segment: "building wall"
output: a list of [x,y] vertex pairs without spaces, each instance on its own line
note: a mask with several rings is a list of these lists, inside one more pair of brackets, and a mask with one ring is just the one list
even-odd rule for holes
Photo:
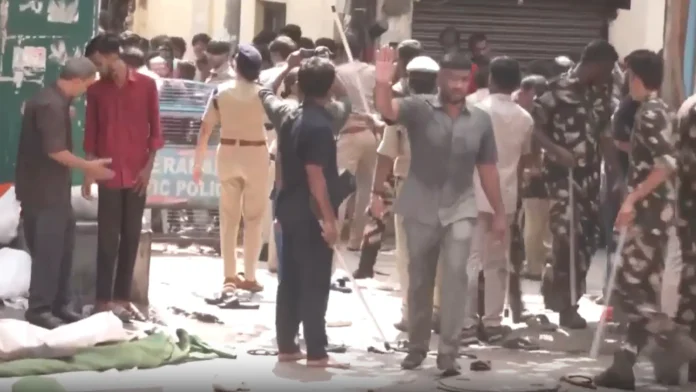
[[[224,26],[226,0],[176,0],[177,6],[172,8],[172,0],[149,0],[145,2],[136,2],[133,27],[134,32],[148,38],[163,34],[174,36],[181,36],[189,42],[195,34],[203,32],[220,39],[229,39],[228,34]],[[266,1],[286,4],[286,22],[300,25],[305,36],[314,39],[322,37],[333,37],[334,31],[334,22],[331,12],[331,5],[336,5],[341,11],[345,0],[242,0],[241,7],[241,22],[239,42],[250,42],[256,34],[260,32],[263,26],[263,2]],[[146,9],[143,4],[147,5]]]
[[664,38],[665,6],[666,0],[632,0],[631,10],[619,10],[617,19],[611,23],[609,31],[609,40],[616,48],[621,58],[627,55],[634,50],[641,49],[648,49],[657,51],[663,48]]
[[[312,39],[316,39],[322,37],[333,37],[334,31],[334,20],[331,11],[331,5],[337,5],[338,10],[342,10],[341,1],[333,0],[270,0],[273,2],[286,4],[286,23],[291,24],[296,24],[302,27],[303,35]],[[262,30],[263,24],[263,10],[262,5],[263,1],[259,0],[244,0],[242,4],[242,16],[241,21],[240,42],[250,42],[256,34]],[[256,20],[254,24],[245,21]]]

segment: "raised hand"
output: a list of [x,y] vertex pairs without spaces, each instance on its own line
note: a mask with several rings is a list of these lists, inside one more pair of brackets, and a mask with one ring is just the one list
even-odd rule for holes
[[375,68],[376,76],[376,83],[392,84],[396,70],[396,66],[395,62],[396,58],[396,53],[394,49],[388,46],[386,46],[377,50],[375,58],[376,60]]

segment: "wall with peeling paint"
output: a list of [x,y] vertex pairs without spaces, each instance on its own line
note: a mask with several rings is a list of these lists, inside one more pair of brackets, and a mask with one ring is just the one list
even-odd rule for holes
[[[21,126],[23,103],[31,97],[41,88],[57,79],[61,67],[69,57],[82,56],[86,43],[96,33],[99,0],[0,0],[0,100],[1,104],[0,117],[0,183],[13,181],[17,146]],[[78,99],[73,103],[75,115],[73,122],[73,138],[76,151],[81,150],[84,112],[84,99]]]

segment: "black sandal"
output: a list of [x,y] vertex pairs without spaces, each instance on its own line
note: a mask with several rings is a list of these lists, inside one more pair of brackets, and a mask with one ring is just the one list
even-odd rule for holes
[[536,329],[546,332],[554,332],[558,330],[558,326],[550,322],[547,316],[542,314],[538,314],[540,315],[535,315],[526,319],[525,322],[529,328]]
[[507,339],[502,342],[501,347],[508,349],[515,350],[534,351],[542,349],[539,345],[533,343],[528,339],[521,337],[514,337],[516,338]]
[[596,390],[598,386],[596,386],[593,378],[588,376],[582,375],[567,375],[560,378],[560,382],[564,382],[573,386],[587,389]]
[[247,354],[254,356],[276,356],[278,355],[278,351],[274,350],[262,349],[251,349],[247,351]]
[[229,296],[228,298],[218,305],[218,308],[223,309],[232,309],[253,310],[257,310],[260,308],[260,304],[247,303],[243,303],[235,296]]
[[347,352],[348,348],[346,345],[342,344],[328,344],[325,349],[327,353],[339,354],[343,354]]
[[491,361],[487,360],[476,360],[470,364],[470,370],[473,371],[489,371],[493,368],[492,367]]

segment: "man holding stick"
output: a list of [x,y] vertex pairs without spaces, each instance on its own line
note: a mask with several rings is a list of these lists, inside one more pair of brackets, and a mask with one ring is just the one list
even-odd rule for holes
[[597,224],[599,220],[598,199],[600,187],[600,172],[602,159],[613,158],[614,147],[612,138],[607,131],[611,114],[611,73],[618,56],[613,46],[604,40],[596,40],[585,46],[580,64],[572,70],[549,82],[549,90],[535,100],[535,106],[532,112],[535,124],[534,136],[545,151],[543,166],[543,173],[550,201],[550,225],[553,236],[552,253],[543,278],[542,291],[547,308],[559,313],[561,326],[572,329],[584,329],[588,323],[578,314],[576,302],[585,292],[585,279],[592,256],[596,249]]
[[[670,231],[674,230],[676,201],[674,187],[669,179],[676,168],[676,160],[671,140],[671,123],[667,105],[658,97],[663,75],[662,59],[653,51],[641,50],[633,53],[628,57],[628,76],[630,93],[633,99],[641,103],[636,115],[630,142],[630,155],[628,177],[628,193],[619,211],[614,227],[627,231],[626,243],[622,251],[622,264],[618,267],[615,284],[618,303],[630,319],[624,343],[614,354],[614,360],[611,366],[594,379],[596,386],[605,388],[629,390],[635,390],[635,378],[632,369],[640,352],[647,344],[650,337],[654,337],[666,357],[654,362],[658,383],[678,384],[678,369],[684,362],[694,358],[696,343],[682,333],[672,319],[660,309],[659,288],[665,263],[665,253]],[[670,380],[666,380],[660,369],[670,369]]]
[[[383,48],[377,54],[376,73],[375,106],[386,120],[399,123],[406,128],[412,154],[410,171],[396,205],[395,211],[403,216],[409,256],[409,341],[408,354],[401,364],[403,369],[416,369],[425,360],[430,344],[433,295],[438,259],[441,259],[442,276],[441,297],[440,341],[438,351],[437,366],[448,376],[459,374],[460,368],[456,360],[459,350],[464,308],[461,303],[467,292],[467,268],[462,259],[468,257],[477,211],[473,185],[474,168],[478,170],[483,190],[493,207],[491,231],[499,241],[505,235],[507,225],[501,193],[497,166],[497,152],[490,116],[480,109],[466,106],[466,87],[470,76],[472,63],[466,56],[456,53],[446,54],[441,62],[438,77],[439,95],[423,95],[394,99],[392,89],[395,67],[395,51],[391,48]],[[383,216],[382,183],[375,180],[371,205],[372,215]]]
[[[335,112],[336,105],[330,105],[332,94],[343,86],[336,79],[336,70],[328,58],[314,56],[302,62],[297,73],[299,92],[303,103],[297,108],[274,97],[272,90],[262,89],[259,95],[269,118],[278,132],[278,152],[279,174],[276,216],[282,228],[282,268],[279,275],[276,316],[276,328],[279,353],[278,359],[282,362],[292,362],[307,358],[307,366],[323,368],[345,368],[350,365],[332,360],[326,353],[327,340],[325,318],[328,302],[334,246],[338,238],[337,211],[340,203],[339,182],[334,134],[338,124],[344,122],[351,105],[340,105],[342,114]],[[288,58],[288,64],[278,77],[283,77],[301,61],[299,50]],[[302,353],[296,341],[300,323],[303,325],[308,354]]]

